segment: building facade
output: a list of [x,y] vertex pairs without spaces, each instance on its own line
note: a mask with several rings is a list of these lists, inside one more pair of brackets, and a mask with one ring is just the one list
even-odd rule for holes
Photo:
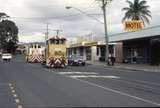
[[123,54],[123,62],[130,63],[144,63],[155,64],[159,64],[160,62],[160,26],[154,26],[156,27],[152,27],[141,30],[136,31],[132,32],[130,32],[122,33],[110,36],[109,40],[111,41],[109,42],[122,42]]
[[[84,60],[91,61],[105,61],[106,50],[106,46],[105,43],[102,43],[94,41],[83,41],[85,42],[75,43],[77,44],[72,44],[67,48],[67,52],[68,56],[73,55],[75,55],[82,56]],[[113,54],[115,56],[116,56],[115,51],[116,46],[115,48],[116,43],[109,43],[109,52]]]

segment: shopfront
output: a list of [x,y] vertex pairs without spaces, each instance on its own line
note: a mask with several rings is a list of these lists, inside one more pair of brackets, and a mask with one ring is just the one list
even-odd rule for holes
[[140,39],[136,40],[137,39],[133,40],[123,41],[123,52],[124,62],[129,63],[148,63],[150,59],[149,57],[150,53],[149,54],[150,50],[150,39]]
[[[88,61],[105,61],[106,51],[106,47],[105,43],[91,42],[81,42],[83,43],[79,43],[71,45],[70,46],[70,47],[66,49],[68,49],[67,53],[68,51],[68,56],[71,55],[79,55],[83,57],[83,59],[87,60]],[[113,47],[117,44],[115,43],[109,43],[109,53],[114,55],[115,57],[115,47]]]
[[123,44],[123,62],[126,63],[131,63],[142,64],[146,63],[149,64],[156,65],[160,64],[160,26],[154,26],[156,27],[152,27],[145,29],[132,32],[127,32],[114,35],[110,36],[110,41],[113,42],[122,42]]

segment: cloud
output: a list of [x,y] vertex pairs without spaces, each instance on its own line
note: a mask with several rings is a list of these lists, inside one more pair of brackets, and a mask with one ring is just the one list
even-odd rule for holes
[[[57,29],[61,29],[64,31],[59,34],[62,35],[68,38],[69,40],[75,38],[76,36],[88,34],[92,32],[95,36],[100,37],[104,37],[104,25],[96,21],[82,13],[74,9],[70,9],[70,10],[65,9],[65,6],[73,6],[87,13],[102,13],[101,7],[101,3],[94,0],[79,0],[77,3],[77,0],[15,0],[17,1],[11,0],[4,0],[6,1],[0,0],[1,4],[0,5],[0,11],[2,12],[6,12],[17,25],[19,28],[19,33],[20,41],[23,41],[27,40],[27,42],[34,39],[39,41],[44,39],[39,35],[43,35],[46,31],[46,23],[49,22],[49,28],[50,36],[57,34],[52,30]],[[109,34],[113,34],[121,32],[125,32],[123,30],[123,26],[121,21],[125,13],[121,11],[122,8],[128,6],[128,5],[125,1],[127,0],[113,0],[107,7],[107,18],[108,32]],[[160,9],[158,4],[160,4],[160,0],[147,0],[148,4],[152,13],[152,18],[151,23],[152,24],[147,27],[159,24],[160,24],[159,18],[160,16]],[[95,17],[102,21],[103,21],[103,16],[101,15],[96,15],[98,16],[93,16]],[[31,38],[31,37],[35,37],[36,38]]]

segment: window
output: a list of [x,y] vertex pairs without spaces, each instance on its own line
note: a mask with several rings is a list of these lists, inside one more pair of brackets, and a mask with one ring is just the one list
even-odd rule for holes
[[51,44],[55,44],[55,40],[50,40],[49,43]]
[[99,56],[99,47],[97,47],[97,56]]
[[55,44],[59,44],[59,40],[55,40]]
[[80,48],[80,56],[83,56],[83,48]]
[[76,55],[76,48],[72,49],[74,50],[74,54]]
[[63,40],[59,40],[59,44],[63,44],[64,43]]

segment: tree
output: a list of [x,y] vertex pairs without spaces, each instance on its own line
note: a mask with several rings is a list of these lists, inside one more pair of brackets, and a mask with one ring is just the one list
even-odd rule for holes
[[0,21],[1,21],[5,19],[9,18],[9,17],[6,13],[0,12]]
[[129,5],[129,7],[125,7],[121,10],[123,11],[127,11],[125,13],[124,19],[123,17],[122,21],[127,20],[141,20],[145,23],[149,24],[150,23],[149,18],[152,18],[151,14],[151,10],[150,12],[149,7],[151,6],[147,5],[147,1],[145,0],[134,0],[134,2],[132,2],[128,0],[126,1]]
[[16,49],[17,44],[18,40],[18,28],[15,24],[15,23],[9,20],[4,20],[0,22],[0,42],[1,50],[2,48],[4,52],[5,51],[13,53]]

